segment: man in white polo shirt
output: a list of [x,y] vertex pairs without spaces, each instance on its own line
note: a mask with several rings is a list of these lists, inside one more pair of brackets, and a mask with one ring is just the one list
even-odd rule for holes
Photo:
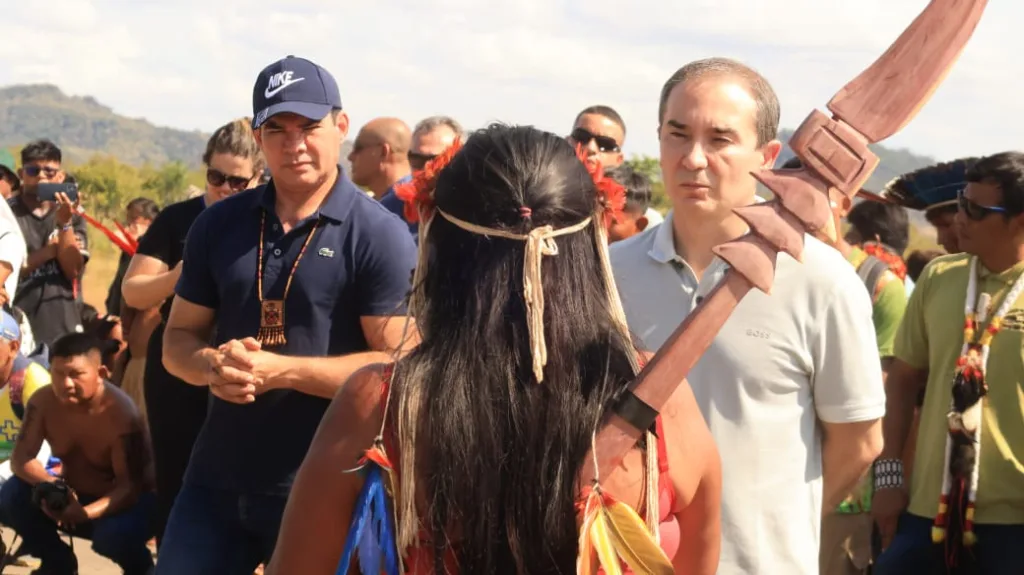
[[[881,449],[881,425],[885,402],[869,299],[855,271],[835,249],[807,235],[803,264],[780,253],[772,296],[754,290],[742,300],[688,378],[723,459],[722,553],[719,574],[810,575],[818,573],[818,552],[822,509],[832,509],[857,483]],[[756,183],[750,172],[773,166],[782,145],[776,138],[780,107],[771,86],[756,71],[728,59],[697,60],[677,71],[663,87],[659,112],[660,157],[664,186],[673,206],[664,223],[612,246],[612,263],[631,330],[649,349],[656,350],[722,278],[727,268],[711,247],[741,236],[748,228],[731,210],[755,202]]]

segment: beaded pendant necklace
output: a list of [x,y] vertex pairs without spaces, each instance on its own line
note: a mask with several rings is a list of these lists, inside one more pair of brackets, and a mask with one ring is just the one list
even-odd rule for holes
[[[969,547],[977,541],[973,528],[976,494],[978,485],[982,422],[983,399],[989,388],[985,379],[991,343],[1000,330],[1005,316],[1024,290],[1024,273],[1020,274],[975,342],[979,327],[985,322],[992,296],[986,293],[978,294],[977,256],[971,258],[965,305],[964,343],[955,370],[950,411],[948,415],[949,428],[946,440],[944,475],[938,511],[932,528],[932,539],[936,544],[945,540],[951,494],[955,484],[958,488],[956,500],[951,503],[958,505],[966,498],[966,505],[963,510],[963,544]],[[966,457],[956,447],[957,443],[969,445],[973,448],[973,457]],[[960,470],[955,478],[952,472],[953,468]]]
[[266,209],[261,213],[261,220],[258,249],[257,284],[257,293],[261,309],[260,326],[256,339],[262,346],[281,346],[287,342],[285,335],[285,303],[298,266],[312,238],[321,222],[319,218],[312,226],[289,272],[281,299],[265,299],[263,290],[264,242],[264,235],[266,215]]

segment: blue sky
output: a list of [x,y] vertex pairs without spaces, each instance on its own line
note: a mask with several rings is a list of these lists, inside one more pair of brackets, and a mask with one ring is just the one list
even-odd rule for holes
[[[813,107],[822,109],[833,93],[876,59],[927,4],[926,0],[653,0],[568,2],[560,0],[376,0],[367,3],[354,0],[51,0],[44,11],[24,1],[5,6],[0,55],[0,84],[52,82],[71,94],[93,96],[119,113],[178,128],[210,131],[234,117],[251,114],[252,83],[261,67],[289,53],[307,57],[328,68],[337,78],[354,131],[375,116],[397,116],[412,124],[426,115],[449,113],[471,129],[493,121],[527,124],[565,134],[579,108],[599,103],[615,106],[627,121],[626,153],[657,154],[656,117],[660,86],[675,69],[689,61],[713,55],[735,57],[763,72],[780,95],[783,127],[796,127]],[[1024,35],[1017,30],[1024,19],[1024,1],[991,0],[976,33],[948,78],[912,123],[886,143],[943,159],[1023,148],[1024,78]]]

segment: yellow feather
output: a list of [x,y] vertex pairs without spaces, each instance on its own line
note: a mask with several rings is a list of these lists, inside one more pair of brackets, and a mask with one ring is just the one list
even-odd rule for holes
[[588,497],[583,521],[580,528],[579,547],[579,551],[577,563],[577,575],[597,575],[600,566],[596,556],[596,551],[592,544],[592,540],[591,531],[593,523],[599,512],[599,507],[593,495]]
[[591,530],[592,542],[594,546],[601,565],[607,575],[622,575],[621,564],[615,549],[615,545],[610,536],[606,515],[602,512],[598,512],[595,517]]
[[674,571],[671,562],[648,529],[644,521],[630,506],[609,498],[602,507],[602,515],[605,519],[604,523],[616,551],[636,575],[672,575]]

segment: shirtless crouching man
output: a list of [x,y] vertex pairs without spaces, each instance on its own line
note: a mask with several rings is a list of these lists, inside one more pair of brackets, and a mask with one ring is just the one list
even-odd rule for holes
[[[76,537],[92,539],[94,551],[117,563],[126,575],[150,573],[153,568],[152,556],[145,544],[151,536],[151,516],[154,500],[151,460],[139,413],[129,396],[105,379],[110,375],[101,362],[102,342],[89,334],[73,333],[58,339],[53,345],[51,365],[52,385],[40,389],[29,399],[24,420],[11,457],[12,469],[16,475],[0,487],[0,519],[22,537],[27,552],[43,561],[38,574],[76,574],[77,561],[71,548],[61,540],[58,527]],[[46,503],[47,499],[34,504],[33,491],[53,493],[59,484],[35,458],[44,439],[49,443],[55,456],[62,461],[62,476],[70,490],[66,507],[59,511]]]

